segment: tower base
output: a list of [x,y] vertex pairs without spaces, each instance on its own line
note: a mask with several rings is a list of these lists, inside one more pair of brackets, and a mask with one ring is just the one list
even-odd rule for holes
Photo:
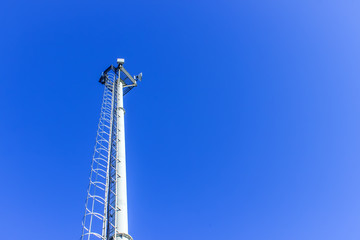
[[110,239],[112,240],[133,240],[133,238],[129,235],[125,233],[118,233],[117,232],[116,237],[115,239],[114,236]]

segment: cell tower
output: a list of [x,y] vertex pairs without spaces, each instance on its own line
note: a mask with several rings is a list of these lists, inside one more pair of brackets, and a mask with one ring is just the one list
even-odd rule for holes
[[126,178],[125,136],[123,98],[130,90],[137,86],[137,82],[142,80],[142,73],[133,77],[123,68],[124,59],[117,58],[118,67],[112,65],[103,72],[100,78],[99,82],[104,85],[104,91],[100,117],[97,134],[95,148],[91,166],[90,179],[85,206],[85,212],[82,225],[83,225],[81,240],[132,240],[132,238],[128,233],[127,187]]

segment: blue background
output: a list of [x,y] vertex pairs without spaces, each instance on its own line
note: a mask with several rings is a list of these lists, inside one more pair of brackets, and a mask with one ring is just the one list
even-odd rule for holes
[[0,72],[1,76],[0,97],[0,238],[16,240],[30,239],[45,240],[79,239],[91,159],[94,146],[103,88],[97,81],[102,71],[120,57],[126,58],[125,66],[131,74],[144,73],[142,84],[125,97],[128,174],[129,219],[130,234],[137,240],[224,239],[229,240],[360,239],[360,162],[360,82],[360,51],[360,2],[347,0],[336,1],[312,0],[237,1],[233,0],[133,1],[22,1],[2,1],[0,9]]

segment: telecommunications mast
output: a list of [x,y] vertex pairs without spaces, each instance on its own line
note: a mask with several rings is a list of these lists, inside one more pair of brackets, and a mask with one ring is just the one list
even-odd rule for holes
[[133,77],[129,74],[123,66],[125,61],[121,58],[117,58],[117,67],[109,66],[101,75],[99,82],[104,85],[104,91],[100,117],[90,175],[90,181],[87,193],[81,240],[133,240],[128,231],[127,187],[126,180],[125,134],[124,119],[123,96],[127,94],[131,89],[137,86],[137,82],[142,80],[142,73]]

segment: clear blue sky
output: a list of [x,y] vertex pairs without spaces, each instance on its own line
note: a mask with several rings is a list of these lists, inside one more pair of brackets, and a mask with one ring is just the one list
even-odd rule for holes
[[128,174],[129,228],[134,240],[191,240],[214,239],[239,240],[360,240],[360,93],[360,28],[359,1],[276,0],[272,1],[202,0],[164,1],[119,1],[2,1],[0,9],[0,80],[0,137],[0,238],[4,240],[62,240],[79,239],[91,158],[94,146],[103,88],[97,81],[102,71],[119,57],[126,58],[125,66],[132,74],[145,73],[142,84],[125,97]]

